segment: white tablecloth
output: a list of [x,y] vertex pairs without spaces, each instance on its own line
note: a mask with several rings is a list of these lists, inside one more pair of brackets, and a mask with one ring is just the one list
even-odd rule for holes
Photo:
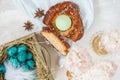
[[[112,80],[119,80],[120,78],[120,62],[119,64],[120,59],[120,55],[114,56],[108,56],[102,57],[95,54],[91,48],[91,41],[92,35],[96,34],[95,33],[103,30],[115,28],[120,29],[120,0],[94,0],[95,17],[93,23],[90,27],[89,30],[86,31],[83,38],[80,41],[76,42],[83,46],[87,48],[89,48],[88,49],[90,53],[93,58],[93,60],[100,59],[109,59],[115,61],[117,63],[118,67],[116,74],[113,78]],[[40,31],[38,27],[36,26],[35,25],[33,30],[29,32],[30,31],[25,31],[23,27],[22,27],[27,20],[29,20],[29,17],[21,11],[13,4],[11,0],[0,0],[0,45],[16,39],[18,38],[34,32],[38,32]],[[59,67],[57,62],[58,56],[53,50],[52,53],[52,72],[56,74],[54,74],[55,80],[67,80],[65,76],[65,73],[63,69],[61,67],[58,71],[58,67]]]

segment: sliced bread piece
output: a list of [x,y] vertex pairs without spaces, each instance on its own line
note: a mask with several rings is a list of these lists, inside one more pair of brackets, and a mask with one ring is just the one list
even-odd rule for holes
[[61,39],[63,38],[59,35],[50,30],[50,28],[48,27],[43,27],[43,28],[41,32],[41,33],[53,46],[60,52],[64,55],[68,55],[67,54],[69,50],[67,50],[71,47],[70,46],[66,41],[63,40],[65,39]]

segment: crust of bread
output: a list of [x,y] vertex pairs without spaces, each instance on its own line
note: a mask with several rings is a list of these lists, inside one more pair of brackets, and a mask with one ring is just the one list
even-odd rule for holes
[[[83,37],[84,31],[82,27],[79,27],[83,25],[81,20],[78,20],[78,23],[81,23],[76,25],[77,27],[74,31],[74,33],[69,37],[72,41],[76,42],[77,40],[81,39],[82,35]],[[71,33],[72,33],[72,32],[71,31]]]
[[52,31],[51,31],[49,27],[43,27],[42,31],[41,32],[41,33],[53,46],[60,52],[64,55],[68,55],[67,54],[69,51],[70,45],[65,41],[64,40],[61,36],[60,38],[60,35],[55,33]]
[[[51,28],[51,30],[55,31],[64,36],[72,40],[72,41],[76,41],[80,39],[83,35],[84,32],[82,20],[79,14],[79,7],[74,3],[69,1],[65,1],[67,2],[59,3],[53,6],[46,12],[43,22],[44,24]],[[71,19],[72,20],[72,24],[71,28],[65,31],[61,31],[56,27],[55,22],[57,16],[62,15],[63,14],[68,15]]]

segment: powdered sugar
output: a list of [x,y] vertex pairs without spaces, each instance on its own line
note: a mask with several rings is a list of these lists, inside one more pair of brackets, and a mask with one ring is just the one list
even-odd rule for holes
[[111,61],[107,60],[102,60],[96,61],[94,64],[91,57],[87,51],[88,50],[84,48],[79,46],[75,46],[73,47],[72,47],[68,55],[67,56],[65,66],[66,70],[70,72],[72,76],[72,80],[110,80],[113,75],[115,74],[117,67],[115,63]]
[[100,44],[101,44],[100,47],[104,47],[107,52],[110,53],[116,53],[120,52],[120,31],[116,30],[111,30],[107,31],[103,32],[103,33],[101,37]]
[[67,69],[73,73],[77,74],[82,73],[83,73],[89,69],[89,67],[93,66],[92,65],[92,61],[90,56],[87,52],[86,49],[85,49],[81,47],[75,47],[71,48],[70,52],[67,57],[66,60],[65,66],[66,68]]

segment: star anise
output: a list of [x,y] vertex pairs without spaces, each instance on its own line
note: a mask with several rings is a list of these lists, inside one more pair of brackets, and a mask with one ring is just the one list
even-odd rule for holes
[[33,29],[33,25],[30,21],[26,21],[28,22],[25,22],[23,27],[25,27],[25,30],[29,30],[28,31]]
[[40,10],[39,7],[37,11],[36,9],[35,18],[38,17],[39,18],[43,16],[44,14],[44,10]]

